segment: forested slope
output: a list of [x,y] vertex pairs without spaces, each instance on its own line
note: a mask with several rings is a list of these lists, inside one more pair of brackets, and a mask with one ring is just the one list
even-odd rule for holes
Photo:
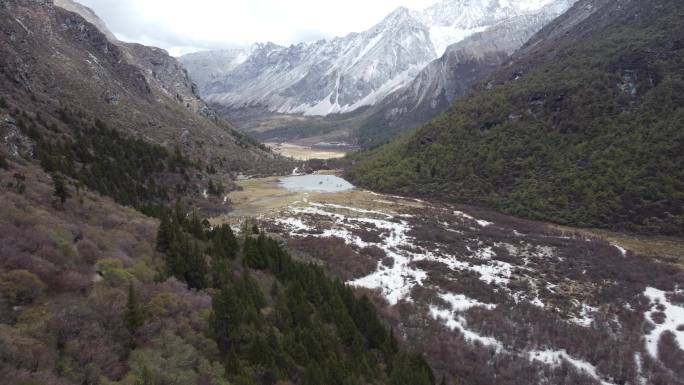
[[470,96],[459,101],[443,116],[389,145],[357,157],[358,162],[350,173],[352,178],[365,186],[381,190],[433,196],[451,200],[486,205],[507,213],[568,224],[667,234],[684,234],[684,155],[682,122],[684,114],[684,2],[671,0],[650,1],[580,1],[565,15],[543,30],[517,54],[512,64],[472,91]]
[[294,384],[433,384],[432,372],[420,356],[400,351],[392,332],[383,327],[370,300],[355,295],[348,286],[328,278],[320,267],[294,261],[277,242],[247,226],[239,240],[228,226],[211,227],[196,212],[178,204],[172,209],[159,209],[160,222],[84,188],[77,190],[70,182],[49,176],[29,164],[5,160],[0,167],[0,194],[5,205],[0,212],[0,335],[0,377],[9,384],[100,384],[105,385],[200,384],[204,385],[289,383]]
[[322,384],[433,384],[432,372],[420,356],[401,352],[391,332],[385,329],[369,300],[357,297],[347,286],[327,278],[322,269],[292,260],[277,242],[248,228],[239,241],[227,226],[212,229],[199,212],[226,212],[230,207],[225,195],[238,171],[267,173],[289,165],[211,115],[176,62],[162,51],[142,46],[120,47],[94,25],[48,1],[0,0],[0,250],[0,383],[17,385],[118,384],[124,385]]

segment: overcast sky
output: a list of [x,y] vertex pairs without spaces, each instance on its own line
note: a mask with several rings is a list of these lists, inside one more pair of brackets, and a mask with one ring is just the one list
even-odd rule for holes
[[121,40],[135,42],[164,48],[174,55],[205,49],[245,47],[255,42],[273,42],[284,45],[310,41],[362,31],[381,21],[384,17],[399,6],[420,10],[438,1],[435,0],[222,0],[76,0],[90,7],[107,23],[109,27]]

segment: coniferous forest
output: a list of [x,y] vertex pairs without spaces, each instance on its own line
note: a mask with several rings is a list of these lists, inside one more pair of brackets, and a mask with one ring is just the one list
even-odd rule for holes
[[228,225],[212,228],[194,212],[189,215],[178,205],[163,214],[157,238],[157,249],[164,253],[165,273],[187,283],[189,287],[213,292],[212,309],[209,319],[209,334],[216,343],[230,380],[237,384],[271,384],[283,379],[304,384],[362,384],[372,382],[395,384],[434,384],[434,379],[427,363],[418,355],[401,352],[391,331],[386,330],[376,314],[374,306],[366,296],[359,298],[342,281],[329,279],[321,267],[293,260],[277,241],[268,237],[256,227],[245,227],[243,236],[238,240]]

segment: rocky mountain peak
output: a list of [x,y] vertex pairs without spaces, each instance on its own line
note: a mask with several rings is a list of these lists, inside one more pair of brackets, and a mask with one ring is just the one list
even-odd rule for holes
[[413,11],[405,7],[397,8],[380,22],[366,31],[332,39],[283,47],[273,43],[255,44],[246,58],[238,64],[230,58],[230,64],[215,64],[215,55],[207,52],[180,59],[187,67],[191,76],[198,82],[202,96],[211,102],[229,109],[257,108],[284,114],[324,115],[354,111],[362,107],[376,104],[393,92],[407,85],[432,61],[442,56],[448,46],[513,17],[536,12],[546,4],[568,0],[443,0],[422,11]]

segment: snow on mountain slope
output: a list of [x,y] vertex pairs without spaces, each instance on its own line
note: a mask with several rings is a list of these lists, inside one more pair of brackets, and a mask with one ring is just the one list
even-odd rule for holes
[[449,45],[459,42],[476,33],[483,32],[505,20],[537,12],[545,6],[562,0],[444,0],[420,12],[401,7],[390,14],[380,23],[366,31],[332,39],[283,47],[272,43],[254,45],[249,52],[239,51],[202,52],[180,57],[192,77],[199,85],[201,93],[208,101],[232,108],[259,107],[278,113],[320,116],[354,111],[363,106],[374,105],[390,94],[408,84],[431,62],[441,56]]
[[188,71],[193,74],[193,80],[201,87],[219,79],[229,73],[238,66],[246,61],[251,53],[250,49],[233,49],[229,50],[213,51],[197,53],[192,53],[184,56],[183,65]]
[[483,80],[495,71],[508,60],[510,56],[545,26],[562,14],[574,4],[575,0],[556,0],[531,13],[510,17],[488,27],[484,31],[473,34],[455,44],[450,45],[442,56],[425,67],[411,82],[376,104],[365,119],[373,124],[361,124],[359,135],[359,145],[367,147],[382,143],[408,128],[417,126],[445,111],[456,98],[463,96],[472,85]]

